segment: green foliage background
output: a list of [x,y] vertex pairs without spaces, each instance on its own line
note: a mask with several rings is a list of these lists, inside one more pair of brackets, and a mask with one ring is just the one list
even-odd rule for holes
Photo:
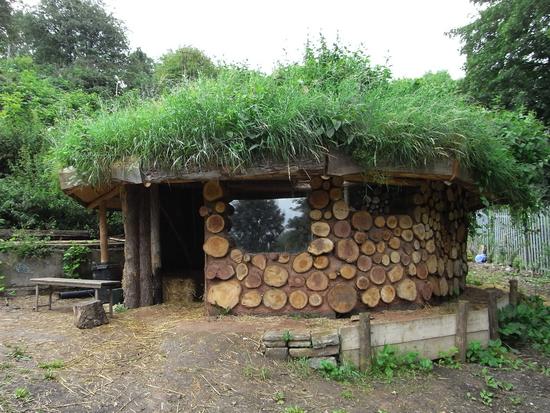
[[[135,102],[144,97],[154,97],[170,86],[186,80],[187,72],[177,72],[167,81],[156,72],[167,72],[164,63],[157,64],[139,48],[133,51],[129,50],[124,25],[107,12],[99,0],[41,0],[35,7],[23,7],[18,1],[0,0],[0,145],[0,227],[15,228],[31,228],[87,229],[95,233],[97,224],[95,216],[60,191],[57,182],[57,173],[45,157],[57,135],[55,126],[81,116],[88,117],[100,109],[108,112]],[[213,63],[197,49],[186,48],[190,61],[180,60],[181,64],[193,67],[194,73],[202,72],[201,63],[212,71]],[[122,229],[120,218],[115,215],[109,217],[113,233],[120,233]]]

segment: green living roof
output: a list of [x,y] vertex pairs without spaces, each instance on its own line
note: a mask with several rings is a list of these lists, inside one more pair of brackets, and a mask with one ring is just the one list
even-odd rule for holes
[[356,163],[367,170],[380,164],[415,167],[444,158],[455,159],[468,169],[481,193],[490,193],[515,207],[530,208],[538,205],[545,187],[544,170],[548,168],[549,152],[548,135],[543,125],[532,116],[508,111],[491,111],[471,103],[459,91],[458,84],[445,73],[430,74],[418,79],[392,80],[386,67],[372,66],[366,56],[336,47],[332,49],[323,46],[316,50],[307,49],[303,63],[282,66],[269,75],[239,67],[221,67],[215,78],[203,78],[186,82],[172,92],[154,100],[138,101],[116,111],[104,111],[91,118],[83,118],[59,128],[52,155],[57,168],[74,167],[83,181],[91,185],[109,182],[111,165],[137,159],[143,167],[179,170],[222,167],[237,170],[265,160],[289,161],[323,156],[331,147],[351,156]]

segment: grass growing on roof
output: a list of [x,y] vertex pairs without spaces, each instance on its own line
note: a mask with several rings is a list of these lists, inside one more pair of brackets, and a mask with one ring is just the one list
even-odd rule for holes
[[386,163],[408,166],[420,165],[439,158],[455,158],[471,170],[480,188],[506,200],[513,206],[524,208],[537,207],[545,187],[544,170],[548,171],[550,148],[544,127],[530,115],[500,111],[490,111],[470,103],[457,89],[457,83],[444,73],[430,74],[415,80],[392,80],[388,68],[371,65],[367,57],[338,46],[329,47],[322,42],[316,49],[308,45],[303,63],[281,66],[271,76],[239,67],[222,67],[215,79],[200,78],[183,84],[171,93],[155,100],[138,102],[113,112],[105,111],[92,118],[82,118],[58,129],[52,156],[56,167],[74,166],[86,182],[96,184],[109,180],[112,163],[139,160],[144,168],[163,168],[178,170],[222,167],[237,170],[267,158],[285,161],[303,157],[319,158],[331,147],[337,147],[353,156],[358,163],[366,168]]

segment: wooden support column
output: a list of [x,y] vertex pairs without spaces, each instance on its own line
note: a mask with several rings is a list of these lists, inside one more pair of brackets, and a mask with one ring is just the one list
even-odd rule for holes
[[489,328],[489,337],[491,340],[495,340],[499,338],[498,327],[498,323],[497,300],[497,296],[496,291],[488,291],[488,306]]
[[369,369],[371,365],[372,356],[371,341],[370,313],[361,313],[359,316],[359,368],[361,371],[365,371]]
[[510,280],[509,281],[509,304],[515,308],[518,304],[518,280],[516,279],[512,279]]
[[161,258],[160,222],[160,206],[159,189],[158,185],[155,184],[150,187],[150,217],[151,239],[151,263],[153,282],[153,300],[154,304],[158,304],[162,302],[162,284],[160,270],[162,265]]
[[151,233],[150,220],[151,216],[150,207],[150,198],[149,189],[142,187],[140,193],[140,208],[139,231],[140,274],[140,306],[148,306],[153,305],[153,280],[151,262]]
[[101,202],[99,206],[98,212],[99,218],[99,225],[100,247],[100,263],[108,263],[109,259],[108,240],[108,231],[106,211],[106,207],[105,202]]
[[469,302],[465,300],[459,300],[457,313],[456,328],[455,344],[458,350],[458,360],[462,363],[466,363],[467,339],[467,326],[468,312]]
[[135,185],[124,185],[121,192],[122,209],[123,213],[125,238],[124,252],[125,258],[122,284],[124,292],[124,302],[126,307],[131,308],[137,308],[140,304],[140,290],[139,267],[140,263],[139,256],[139,212],[140,206],[139,193],[140,195],[139,187]]

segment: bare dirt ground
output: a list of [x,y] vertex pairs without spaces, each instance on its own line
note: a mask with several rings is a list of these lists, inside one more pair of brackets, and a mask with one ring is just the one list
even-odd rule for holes
[[496,287],[506,289],[508,288],[508,280],[515,278],[518,279],[518,287],[521,293],[528,295],[540,295],[548,302],[550,302],[550,279],[547,275],[537,274],[530,271],[518,271],[505,266],[494,264],[478,264],[469,262],[468,282],[473,285],[481,285],[485,287]]
[[[109,324],[90,330],[79,330],[72,326],[72,300],[55,301],[53,311],[32,312],[32,298],[24,297],[12,300],[9,307],[0,307],[0,412],[284,412],[289,406],[299,406],[309,413],[320,412],[388,412],[550,412],[550,378],[546,369],[550,368],[550,360],[526,349],[519,356],[525,360],[538,363],[533,368],[518,370],[488,369],[493,376],[515,386],[512,391],[495,391],[492,407],[482,405],[479,395],[481,390],[486,388],[479,365],[463,365],[459,370],[436,366],[432,373],[402,376],[389,383],[374,379],[358,384],[344,384],[329,380],[297,363],[278,362],[265,359],[259,351],[259,338],[266,329],[314,326],[330,326],[347,321],[322,319],[296,319],[284,317],[205,317],[201,303],[189,308],[165,305],[127,311],[114,316]],[[61,359],[64,366],[50,373],[38,365]],[[28,397],[16,398],[16,392],[21,395],[22,389],[28,390]]]

